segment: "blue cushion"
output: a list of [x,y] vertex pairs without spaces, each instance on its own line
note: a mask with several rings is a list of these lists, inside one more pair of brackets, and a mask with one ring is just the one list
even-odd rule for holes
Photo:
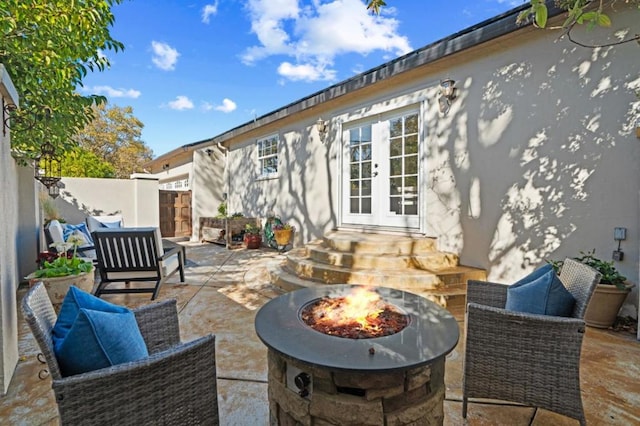
[[564,286],[552,269],[534,279],[527,282],[518,282],[508,288],[505,309],[513,311],[556,316],[570,316],[573,310],[575,300],[571,294]]
[[63,224],[63,237],[66,242],[70,235],[74,233],[74,231],[78,231],[82,234],[86,241],[86,245],[92,245],[94,244],[91,236],[85,223],[81,223],[76,225],[68,224]]
[[118,313],[130,312],[127,308],[110,303],[92,295],[82,290],[75,286],[71,286],[68,291],[61,305],[57,320],[52,331],[54,347],[58,347],[62,342],[76,320],[81,308],[84,308],[98,311]]
[[553,266],[548,263],[536,269],[532,272],[518,281],[511,286],[518,286],[524,284],[529,283],[539,278],[544,275],[553,270]]
[[148,357],[148,352],[143,338],[139,330],[135,316],[132,312],[105,312],[81,308],[73,325],[55,353],[63,376],[69,376],[108,367],[122,363],[134,361]]

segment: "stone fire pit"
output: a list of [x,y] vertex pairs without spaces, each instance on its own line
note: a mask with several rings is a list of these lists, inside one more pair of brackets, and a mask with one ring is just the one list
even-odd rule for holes
[[255,326],[258,336],[268,348],[269,368],[268,387],[271,425],[290,424],[381,425],[442,424],[443,418],[445,356],[458,344],[459,330],[455,318],[446,310],[420,296],[394,289],[378,287],[373,288],[385,302],[395,306],[409,317],[407,326],[395,334],[365,339],[352,339],[324,334],[313,329],[302,321],[301,313],[305,306],[324,297],[342,297],[361,286],[345,285],[328,285],[291,292],[274,299],[264,305],[256,315]]

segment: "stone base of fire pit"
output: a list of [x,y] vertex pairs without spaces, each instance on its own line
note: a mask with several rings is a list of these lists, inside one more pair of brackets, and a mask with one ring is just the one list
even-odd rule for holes
[[[444,417],[443,406],[445,393],[444,382],[445,357],[442,357],[430,364],[402,371],[382,372],[375,373],[344,371],[333,371],[287,358],[270,349],[268,359],[270,419],[270,425],[385,425],[389,426],[410,425],[442,425]],[[293,389],[297,388],[294,384],[286,382],[293,376],[286,370],[301,371],[309,375],[312,388],[308,396],[302,396]]]

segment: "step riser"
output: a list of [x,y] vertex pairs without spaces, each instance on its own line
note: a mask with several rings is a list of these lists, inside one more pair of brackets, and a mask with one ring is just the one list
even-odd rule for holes
[[334,238],[324,236],[323,241],[325,246],[340,252],[368,254],[409,255],[419,253],[431,252],[436,250],[435,240],[427,238],[415,239],[398,239],[390,237],[388,241],[381,243],[381,241],[371,241],[367,240],[357,241]]
[[309,258],[318,263],[347,268],[368,269],[402,269],[407,268],[434,271],[451,268],[458,264],[458,259],[456,255],[449,253],[435,253],[425,256],[398,256],[344,253],[342,252],[328,252],[312,247],[307,248]]

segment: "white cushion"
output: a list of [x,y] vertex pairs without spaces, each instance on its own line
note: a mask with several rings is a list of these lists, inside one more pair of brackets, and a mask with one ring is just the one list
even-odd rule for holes
[[53,243],[60,243],[64,242],[64,236],[63,238],[64,233],[62,225],[58,220],[51,220],[48,225],[48,231],[51,237]]

